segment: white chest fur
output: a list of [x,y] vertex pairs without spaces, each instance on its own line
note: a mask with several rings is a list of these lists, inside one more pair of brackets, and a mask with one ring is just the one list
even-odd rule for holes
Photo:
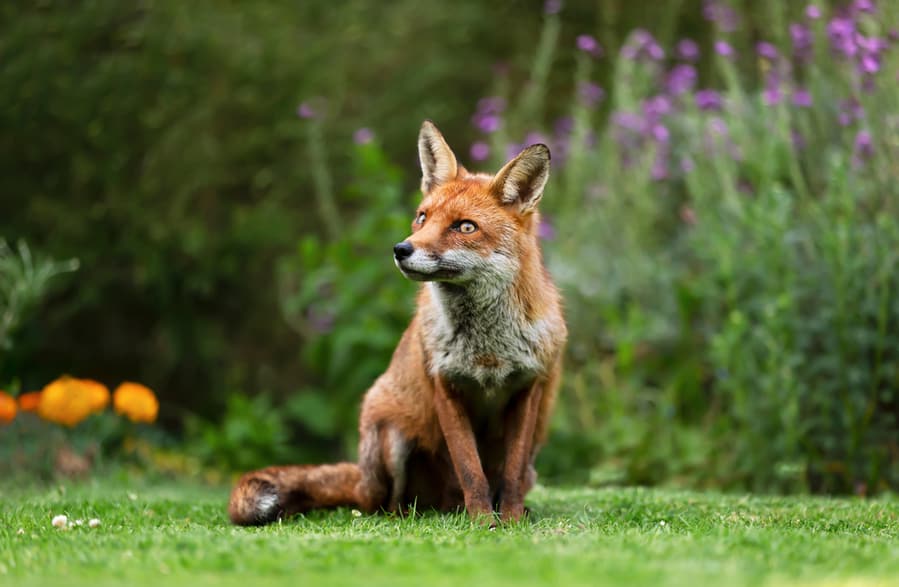
[[449,379],[464,382],[475,391],[491,396],[516,391],[515,387],[534,378],[541,370],[540,349],[545,347],[552,335],[545,320],[529,321],[509,291],[489,291],[430,283],[432,306],[426,316],[426,341],[431,357],[431,372]]

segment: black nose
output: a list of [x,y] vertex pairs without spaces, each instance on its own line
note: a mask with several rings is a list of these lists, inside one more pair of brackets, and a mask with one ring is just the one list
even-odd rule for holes
[[411,256],[414,251],[413,245],[407,241],[402,242],[398,243],[394,246],[394,255],[396,260],[401,261]]

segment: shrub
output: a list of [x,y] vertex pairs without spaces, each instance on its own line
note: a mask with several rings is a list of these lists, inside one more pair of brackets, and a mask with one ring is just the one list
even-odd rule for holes
[[[897,9],[858,2],[825,15],[817,9],[794,15],[788,30],[769,30],[772,42],[751,43],[732,22],[718,22],[719,33],[701,48],[684,39],[675,48],[661,46],[646,30],[634,31],[615,58],[614,75],[606,100],[591,76],[595,50],[590,39],[582,41],[571,111],[552,131],[530,128],[529,102],[506,95],[505,130],[487,138],[501,154],[517,131],[527,142],[551,142],[558,154],[553,190],[544,201],[556,235],[547,247],[551,268],[564,287],[572,331],[561,437],[589,439],[597,479],[642,482],[677,479],[764,490],[874,491],[899,485],[899,453],[896,449],[899,306],[894,301],[899,230],[893,164],[899,132],[892,76],[898,62],[888,37]],[[713,69],[701,77],[693,62],[699,50],[712,54]],[[742,75],[733,60],[755,60],[758,68]],[[710,1],[709,15],[720,20],[726,5]]]

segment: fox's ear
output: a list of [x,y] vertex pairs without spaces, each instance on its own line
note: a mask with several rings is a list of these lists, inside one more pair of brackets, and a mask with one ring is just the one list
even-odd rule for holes
[[419,156],[422,173],[421,189],[424,194],[428,194],[436,187],[457,177],[459,169],[456,158],[443,136],[434,124],[429,120],[425,120],[421,128],[418,141]]
[[525,214],[534,210],[542,197],[545,186],[549,177],[550,165],[550,150],[546,145],[537,144],[528,147],[501,169],[494,178],[491,188],[503,205],[517,206],[519,213]]

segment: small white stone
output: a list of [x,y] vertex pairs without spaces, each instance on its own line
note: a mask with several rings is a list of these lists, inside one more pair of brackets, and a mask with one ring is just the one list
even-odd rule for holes
[[66,528],[68,521],[67,515],[56,515],[52,520],[52,526],[59,528]]
[[101,523],[99,519],[95,518],[89,520],[88,524],[90,528],[94,528],[99,527]]
[[353,509],[352,511],[351,509],[351,514],[355,517],[361,517],[362,515],[361,511],[357,510],[358,509]]

